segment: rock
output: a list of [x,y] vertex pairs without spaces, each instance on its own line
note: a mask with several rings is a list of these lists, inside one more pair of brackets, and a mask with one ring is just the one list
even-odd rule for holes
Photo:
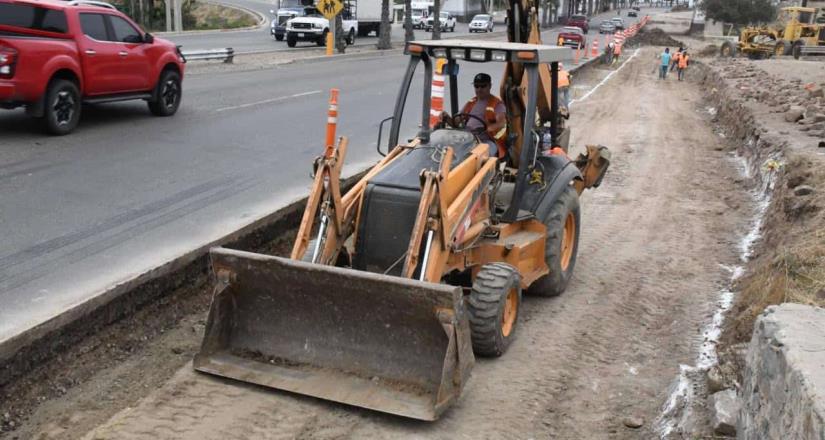
[[813,120],[813,122],[821,122],[825,121],[825,114],[821,113],[816,113],[809,117],[809,118]]
[[711,395],[709,398],[709,406],[711,409],[711,420],[714,434],[721,435],[736,436],[736,426],[739,410],[741,405],[736,393],[733,389],[728,389]]
[[724,389],[724,378],[719,370],[718,365],[716,365],[707,371],[707,385],[708,393],[712,394],[720,391]]
[[798,196],[808,195],[814,192],[814,188],[808,185],[800,185],[794,188],[794,193],[797,197]]
[[789,110],[785,114],[785,120],[792,123],[798,121],[803,118],[804,113],[805,109],[800,106],[791,106]]
[[808,96],[812,98],[816,98],[825,96],[825,93],[821,87],[817,85],[811,85],[807,87],[806,88],[808,92]]
[[644,423],[644,419],[638,416],[629,416],[629,417],[624,418],[623,423],[626,427],[636,429],[640,428]]

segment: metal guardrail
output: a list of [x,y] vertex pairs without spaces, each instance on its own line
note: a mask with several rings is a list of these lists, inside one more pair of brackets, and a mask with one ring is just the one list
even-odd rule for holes
[[825,55],[825,46],[794,46],[793,51],[793,55],[795,59],[799,59],[801,56],[812,55]]
[[223,59],[225,63],[232,63],[234,58],[234,48],[226,48],[222,49],[197,50],[185,51],[180,51],[186,61],[199,60],[208,60]]

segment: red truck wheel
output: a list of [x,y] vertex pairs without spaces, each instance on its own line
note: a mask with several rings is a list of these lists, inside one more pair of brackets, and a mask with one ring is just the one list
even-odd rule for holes
[[44,120],[47,131],[52,134],[61,136],[68,134],[76,128],[80,117],[81,109],[81,99],[78,87],[72,81],[61,79],[55,79],[50,84],[47,90],[44,112]]
[[157,116],[171,116],[176,112],[180,104],[182,92],[180,76],[177,72],[170,70],[166,70],[161,75],[154,93],[154,99],[148,103],[150,111]]

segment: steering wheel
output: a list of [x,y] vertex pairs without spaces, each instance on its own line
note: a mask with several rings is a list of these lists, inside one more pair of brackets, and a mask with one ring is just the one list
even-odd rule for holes
[[474,119],[478,121],[482,124],[482,129],[476,129],[472,131],[479,133],[483,133],[487,131],[488,127],[486,122],[481,118],[475,115],[467,113],[457,113],[450,118],[450,125],[455,128],[460,129],[465,129],[466,125],[470,118]]

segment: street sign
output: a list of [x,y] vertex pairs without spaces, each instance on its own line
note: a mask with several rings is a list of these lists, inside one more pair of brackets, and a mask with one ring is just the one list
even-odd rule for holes
[[319,0],[316,7],[317,7],[324,17],[331,21],[343,9],[343,3],[339,0]]

